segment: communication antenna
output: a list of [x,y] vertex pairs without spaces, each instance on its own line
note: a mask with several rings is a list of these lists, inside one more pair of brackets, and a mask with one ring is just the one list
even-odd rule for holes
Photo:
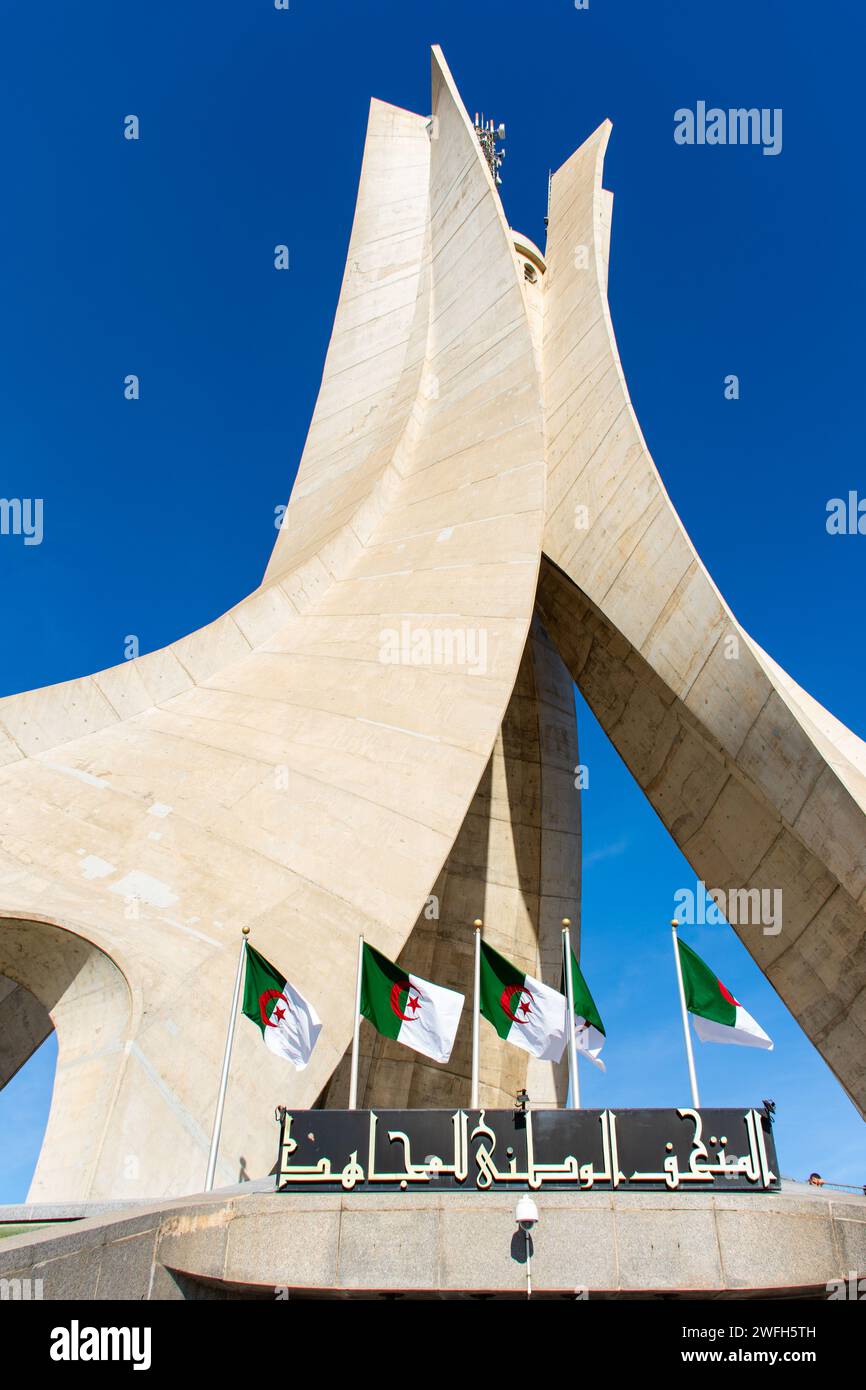
[[505,157],[505,148],[497,149],[497,144],[505,141],[506,129],[504,123],[495,124],[492,119],[487,120],[482,111],[481,116],[476,111],[475,116],[475,132],[496,184],[501,186],[502,180],[499,170]]

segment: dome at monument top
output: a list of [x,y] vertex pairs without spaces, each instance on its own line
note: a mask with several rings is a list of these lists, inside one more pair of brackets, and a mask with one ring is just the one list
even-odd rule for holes
[[522,258],[527,269],[527,279],[534,280],[535,276],[528,272],[532,271],[543,275],[546,270],[546,262],[540,249],[532,240],[511,227],[510,232],[517,253]]

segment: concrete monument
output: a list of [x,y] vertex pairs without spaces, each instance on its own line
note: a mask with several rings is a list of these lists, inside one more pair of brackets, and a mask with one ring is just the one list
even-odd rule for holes
[[[0,1085],[55,1027],[60,1050],[51,1114],[30,1200],[165,1199],[202,1190],[240,927],[316,1006],[325,1026],[308,1070],[296,1074],[263,1050],[255,1029],[239,1028],[216,1183],[266,1175],[275,1159],[274,1105],[345,1104],[357,934],[422,976],[469,990],[473,918],[483,917],[490,941],[529,972],[558,984],[559,919],[580,920],[580,820],[573,680],[699,877],[726,890],[782,889],[785,925],[777,936],[741,930],[745,944],[861,1111],[866,1103],[866,746],[798,687],[738,625],[700,561],[661,483],[628,398],[606,298],[612,196],[602,186],[607,121],[553,175],[546,251],[508,227],[490,164],[438,48],[433,50],[430,116],[373,101],[346,268],[318,401],[284,521],[260,587],[215,622],[167,647],[92,676],[0,700]],[[360,1103],[408,1107],[466,1104],[469,1066],[468,1010],[449,1067],[439,1067],[380,1038],[366,1042]],[[481,1054],[481,1105],[508,1105],[518,1086],[552,1105],[563,1080],[486,1031]]]

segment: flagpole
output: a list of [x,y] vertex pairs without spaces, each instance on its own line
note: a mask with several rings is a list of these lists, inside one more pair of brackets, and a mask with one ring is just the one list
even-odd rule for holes
[[481,919],[475,919],[473,924],[475,941],[474,946],[474,978],[473,1001],[472,1034],[471,1104],[470,1108],[476,1111],[479,1107],[479,1052],[480,1030],[480,957],[481,935],[483,924]]
[[358,941],[358,949],[356,973],[355,1004],[355,1009],[349,1097],[349,1109],[353,1110],[357,1108],[359,1054],[359,1044],[361,1013],[361,997],[364,939],[360,934]]
[[213,1189],[231,1057],[236,1025],[247,939],[251,929],[245,925],[242,929],[242,942],[237,967],[231,1010],[226,1039],[221,1077],[213,1128],[204,1190],[209,1193]]
[[570,936],[570,918],[562,918],[562,929],[568,1024],[568,1047],[571,1109],[580,1109],[580,1101],[577,1054],[575,1032],[574,998]]
[[689,1023],[678,943],[677,930],[678,923],[674,918],[671,923],[673,947],[681,1008],[683,1028],[691,1087],[693,1108],[699,1109],[700,1103]]

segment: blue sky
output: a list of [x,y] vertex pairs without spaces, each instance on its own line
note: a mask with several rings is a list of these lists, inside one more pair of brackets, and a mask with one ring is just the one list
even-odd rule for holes
[[[5,213],[0,226],[0,495],[44,498],[44,543],[0,536],[4,639],[0,652],[0,694],[66,679],[121,661],[129,633],[150,651],[209,621],[258,584],[274,537],[273,514],[291,486],[319,382],[350,229],[368,103],[372,94],[417,111],[429,110],[429,43],[441,42],[466,102],[508,123],[503,201],[511,223],[542,244],[547,176],[606,115],[614,121],[605,182],[615,192],[609,299],[636,414],[673,500],[709,569],[743,625],[800,683],[861,736],[866,734],[862,608],[866,537],[826,534],[827,499],[866,489],[862,436],[862,13],[836,5],[731,0],[723,6],[595,0],[582,12],[569,0],[500,1],[493,9],[440,0],[425,4],[293,0],[285,13],[266,1],[4,5],[0,25],[0,119]],[[608,1028],[607,1075],[583,1072],[585,1104],[676,1105],[688,1094],[667,923],[674,891],[695,878],[580,700],[581,759],[587,764],[583,965]],[[866,1137],[853,1106],[729,928],[702,927],[688,938],[777,1041],[773,1054],[696,1045],[704,1102],[738,1105],[775,1097],[783,1171],[866,1182]],[[0,1095],[0,1202],[22,1199],[37,1152],[53,1076],[53,1039]],[[783,108],[783,150],[774,158],[753,147],[678,146],[673,139],[675,109],[707,105]],[[274,244],[289,244],[291,271],[273,270]],[[140,116],[141,140],[123,140],[123,116]],[[123,378],[140,375],[141,400],[124,401]],[[740,400],[724,400],[726,374],[740,376]]]

